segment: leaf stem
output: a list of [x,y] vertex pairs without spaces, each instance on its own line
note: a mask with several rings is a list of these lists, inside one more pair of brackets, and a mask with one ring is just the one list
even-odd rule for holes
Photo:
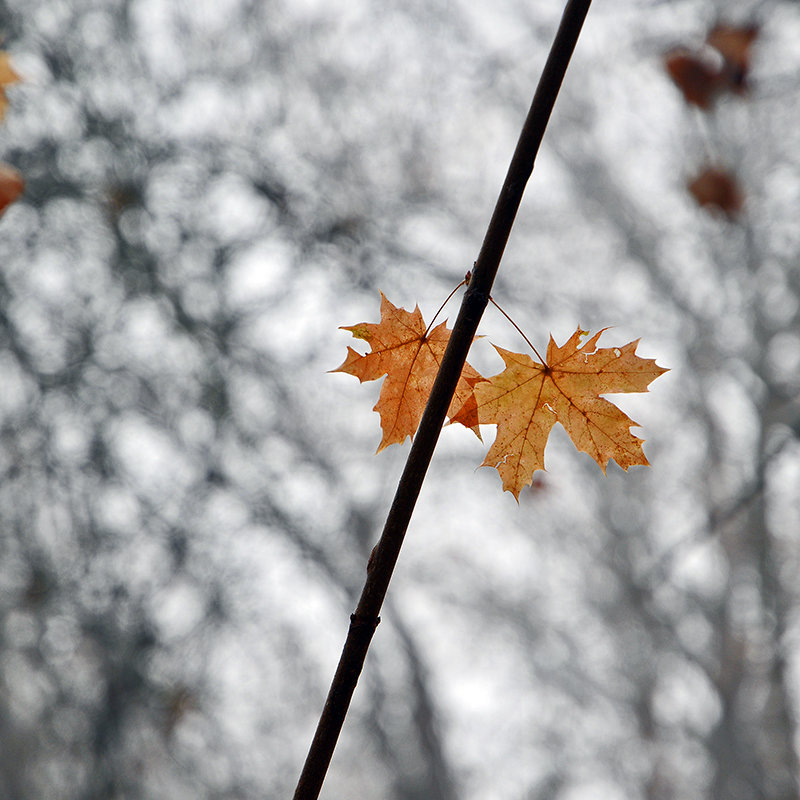
[[451,292],[441,305],[429,323],[422,338],[424,342],[427,337],[436,319],[448,302],[458,290],[462,286],[466,285],[467,281],[463,279]]
[[540,360],[543,366],[547,366],[545,361],[531,342],[520,328],[514,321],[494,299],[490,295],[489,300],[512,325],[518,332]]

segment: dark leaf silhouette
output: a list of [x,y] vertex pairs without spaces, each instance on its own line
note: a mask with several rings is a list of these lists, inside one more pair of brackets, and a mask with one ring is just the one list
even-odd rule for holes
[[746,88],[746,83],[751,61],[751,46],[758,36],[759,29],[756,25],[736,26],[720,24],[710,30],[706,39],[707,44],[719,52],[725,61],[725,67],[723,71],[727,87],[732,91],[742,93]]
[[683,48],[669,51],[664,57],[664,64],[666,70],[683,95],[686,102],[705,110],[710,109],[718,93],[725,88],[725,82],[721,70],[697,54]]
[[707,167],[688,183],[687,188],[698,204],[710,211],[721,213],[733,220],[742,209],[744,200],[743,193],[736,178],[727,170],[716,167]]

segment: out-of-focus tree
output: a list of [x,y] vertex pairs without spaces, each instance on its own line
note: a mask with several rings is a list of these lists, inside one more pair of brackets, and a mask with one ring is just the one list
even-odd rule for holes
[[[405,450],[372,454],[380,436],[369,388],[324,372],[341,362],[347,337],[336,326],[377,316],[377,290],[430,315],[473,260],[562,4],[516,2],[407,4],[5,0],[0,25],[24,83],[9,88],[1,156],[27,179],[26,194],[4,214],[0,239],[0,727],[0,797],[288,797],[305,752]],[[621,402],[645,427],[651,469],[604,477],[561,436],[548,447],[549,471],[515,505],[489,470],[473,471],[480,445],[466,431],[445,430],[325,792],[332,798],[796,797],[798,479],[800,244],[797,224],[797,4],[613,3],[593,7],[496,286],[497,297],[536,342],[603,325],[673,369],[646,398]],[[715,92],[704,110],[688,107],[661,60],[678,45],[720,70],[719,10],[730,27],[759,24],[740,91]],[[732,182],[726,192],[686,188],[709,167]],[[488,316],[484,330],[500,345],[521,346],[503,320]],[[494,357],[476,347],[475,364],[491,375]]]
[[[718,95],[701,116],[687,108],[674,110],[674,134],[683,133],[683,164],[675,151],[676,175],[687,175],[683,208],[675,204],[672,218],[655,217],[643,200],[656,186],[635,187],[602,156],[588,149],[560,153],[577,172],[585,199],[621,234],[627,260],[641,266],[660,313],[669,309],[681,325],[682,357],[671,429],[686,442],[674,451],[673,476],[650,487],[649,497],[605,493],[598,505],[598,516],[604,520],[605,561],[617,577],[617,593],[604,606],[609,619],[630,628],[631,646],[620,650],[625,657],[637,653],[629,676],[642,738],[656,755],[648,785],[649,797],[689,796],[680,765],[688,754],[704,769],[704,794],[716,798],[797,796],[798,788],[796,740],[796,650],[792,645],[796,604],[797,470],[800,383],[796,367],[800,352],[797,241],[787,242],[788,217],[775,196],[781,172],[797,170],[798,156],[789,132],[797,125],[796,102],[776,90],[798,67],[768,54],[780,39],[773,24],[790,9],[775,6],[776,17],[764,16],[765,31],[745,19],[738,25],[713,24],[703,44],[701,25],[693,34],[722,75],[737,74],[737,82]],[[748,76],[751,48],[759,70],[752,87]]]
[[[306,724],[324,694],[317,672],[332,652],[318,625],[333,631],[352,601],[373,534],[385,467],[353,473],[334,425],[349,412],[329,409],[329,394],[318,388],[333,360],[334,312],[370,289],[394,233],[377,229],[417,188],[394,177],[387,192],[380,166],[401,174],[409,145],[376,139],[390,103],[369,109],[382,52],[351,68],[338,52],[336,22],[271,4],[178,4],[73,2],[21,4],[4,9],[5,31],[27,83],[13,97],[5,154],[28,178],[27,196],[8,218],[3,245],[2,319],[4,388],[2,421],[3,627],[3,789],[8,797],[255,796],[286,794],[294,777]],[[400,647],[393,673],[374,679],[375,701],[364,715],[378,767],[354,771],[345,792],[397,783],[397,794],[453,795],[421,660],[398,612],[395,627]],[[353,135],[358,124],[375,127],[374,166],[360,161]],[[401,694],[414,712],[399,720],[379,698]]]

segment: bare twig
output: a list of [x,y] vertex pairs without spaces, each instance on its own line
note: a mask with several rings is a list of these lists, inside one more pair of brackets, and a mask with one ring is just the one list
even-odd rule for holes
[[380,620],[379,615],[409,522],[468,352],[489,299],[492,286],[552,110],[592,0],[568,0],[555,38],[522,130],[438,373],[413,443],[380,539],[370,558],[366,583],[351,622],[342,654],[313,740],[294,795],[294,800],[314,800],[318,797],[374,632]]

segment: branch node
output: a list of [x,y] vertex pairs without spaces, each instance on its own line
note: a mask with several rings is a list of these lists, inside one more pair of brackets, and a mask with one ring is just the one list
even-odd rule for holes
[[359,628],[370,627],[374,632],[381,620],[380,616],[374,617],[366,617],[353,612],[350,617],[351,628]]
[[487,292],[479,290],[475,288],[467,288],[465,295],[465,299],[474,300],[479,301],[484,306],[488,304],[491,295]]

